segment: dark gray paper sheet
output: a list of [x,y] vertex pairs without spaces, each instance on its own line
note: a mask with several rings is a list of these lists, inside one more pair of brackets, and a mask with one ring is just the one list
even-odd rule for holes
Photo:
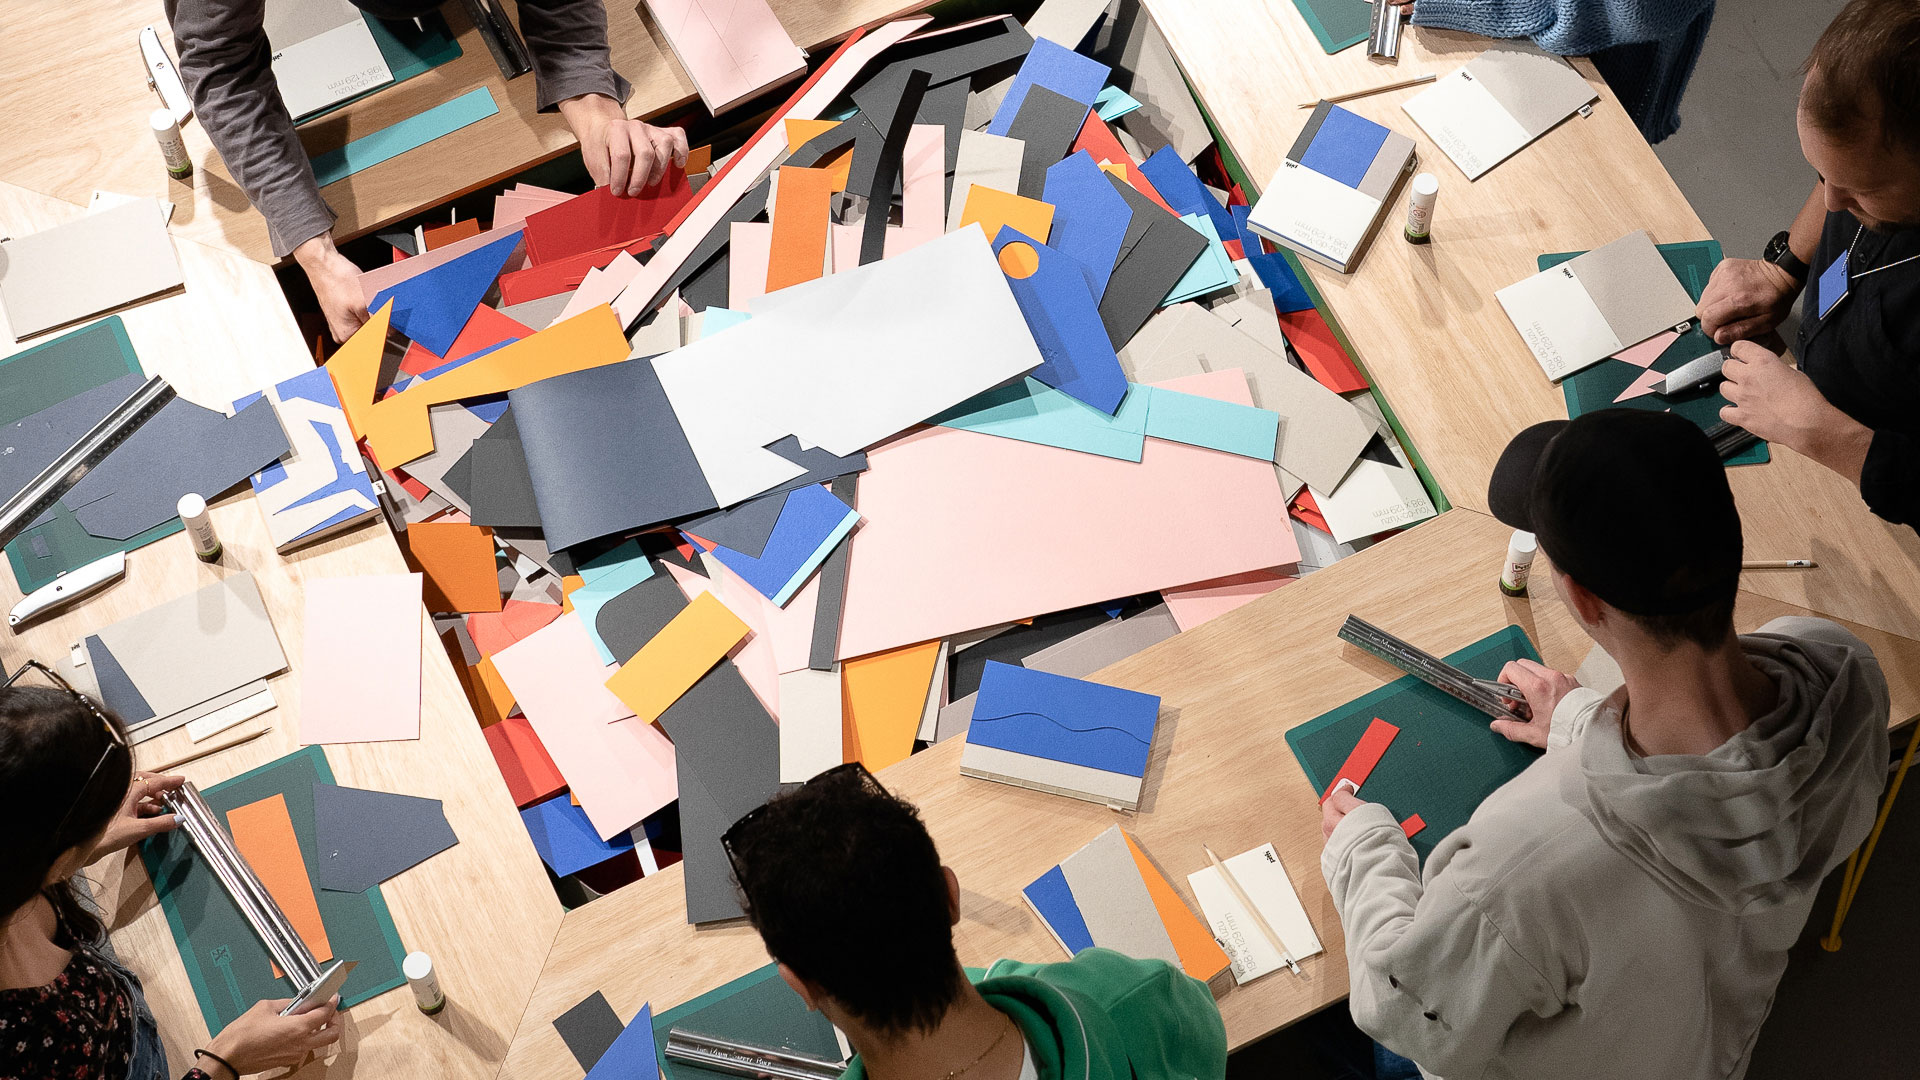
[[86,637],[84,644],[103,703],[129,728],[154,718],[156,714],[119,662],[98,636]]
[[766,544],[786,503],[789,491],[775,490],[724,510],[692,519],[680,525],[683,531],[757,559],[763,555]]
[[675,743],[681,805],[681,821],[688,918],[693,924],[741,916],[720,836],[731,824],[779,792],[778,727],[730,660],[723,660],[661,714],[660,723]]
[[322,889],[341,892],[363,892],[458,843],[439,800],[316,782],[313,786],[315,834],[319,860],[317,885]]
[[597,992],[555,1018],[553,1025],[583,1069],[589,1072],[620,1035],[624,1027],[601,992]]
[[1085,122],[1089,110],[1087,106],[1036,83],[1029,90],[1007,132],[1008,137],[1023,140],[1024,146],[1017,195],[1039,201],[1044,195],[1046,169],[1066,157]]
[[192,491],[210,500],[289,452],[290,445],[270,401],[260,399],[231,417],[176,397],[129,437],[61,499],[85,530],[96,537],[121,541],[176,517],[178,498]]
[[[816,620],[810,647],[809,669],[819,671],[832,671],[837,658],[838,642],[851,543],[838,544],[822,564],[819,573],[820,586],[816,612]],[[832,494],[851,507],[857,508],[857,475],[847,475],[835,479],[830,487]]]
[[618,662],[624,664],[688,605],[685,596],[669,574],[657,573],[605,602],[597,613],[594,629]]

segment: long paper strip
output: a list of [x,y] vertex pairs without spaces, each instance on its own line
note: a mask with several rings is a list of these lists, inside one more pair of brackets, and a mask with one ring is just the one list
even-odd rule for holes
[[499,111],[490,90],[483,86],[444,103],[314,157],[312,161],[315,183],[324,187],[493,115]]
[[[284,795],[277,794],[236,808],[226,814],[226,823],[238,852],[250,866],[318,962],[325,963],[334,957]],[[282,977],[275,965],[275,978]]]
[[1372,722],[1340,768],[1322,798],[1322,802],[1331,795],[1341,780],[1350,780],[1357,789],[1363,787],[1368,777],[1399,732],[1397,726],[1376,717]]

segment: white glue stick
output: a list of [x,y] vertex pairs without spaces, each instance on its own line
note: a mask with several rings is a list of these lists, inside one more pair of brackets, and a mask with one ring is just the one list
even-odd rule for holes
[[1500,580],[1500,589],[1507,595],[1517,597],[1526,596],[1531,566],[1537,553],[1537,540],[1533,533],[1516,530],[1511,538]]
[[1404,236],[1408,242],[1416,244],[1429,244],[1432,218],[1437,198],[1438,180],[1432,173],[1421,173],[1414,177],[1409,186],[1409,204]]
[[414,995],[420,1011],[431,1016],[442,1010],[446,1003],[430,958],[425,952],[415,951],[406,956],[402,965],[403,972]]
[[207,505],[203,497],[192,492],[180,497],[175,509],[192,541],[196,557],[205,562],[211,563],[219,560],[224,549],[211,524]]
[[169,109],[161,108],[153,111],[150,116],[150,126],[161,149],[169,176],[177,180],[183,180],[191,176],[193,167],[182,137],[179,123]]

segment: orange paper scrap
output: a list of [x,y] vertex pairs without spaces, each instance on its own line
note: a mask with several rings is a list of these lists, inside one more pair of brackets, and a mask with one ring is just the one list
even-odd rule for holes
[[969,185],[964,201],[960,223],[961,227],[977,222],[981,225],[990,243],[1004,226],[1009,226],[1038,242],[1045,243],[1048,238],[1055,209],[1051,204],[978,185]]
[[[325,963],[334,958],[284,796],[276,794],[235,808],[226,815],[227,826],[239,854],[246,861],[318,962]],[[276,964],[273,977],[283,977]]]
[[[501,393],[554,376],[625,361],[631,349],[613,309],[599,305],[432,379],[416,382],[402,392],[374,403],[371,399],[378,372],[379,355],[373,357],[370,375],[364,354],[384,345],[386,319],[382,318],[376,346],[359,349],[344,373],[329,363],[348,418],[357,434],[366,441],[382,468],[400,467],[434,450],[427,410],[432,406]],[[335,364],[375,323],[370,322],[335,356]]]
[[783,167],[778,171],[765,291],[769,292],[821,277],[826,259],[830,203],[836,180],[831,170]]
[[[750,632],[746,640],[731,652],[729,657],[743,679],[771,716],[778,718],[780,706],[779,691],[779,673],[776,669],[774,642],[762,627],[765,620],[755,620],[752,608],[735,593],[730,593],[722,583],[722,565],[710,555],[701,555],[702,564],[712,576],[708,577],[669,561],[662,564],[689,601],[709,592],[747,624]],[[770,605],[759,593],[735,578],[738,588]]]
[[607,681],[605,686],[641,720],[653,722],[750,633],[747,625],[710,592],[696,597]]
[[425,604],[429,611],[441,613],[499,612],[503,608],[492,530],[464,522],[416,522],[403,533],[409,552],[425,574]]
[[872,773],[910,757],[942,643],[933,641],[845,661],[842,666],[844,710],[858,758]]
[[1186,974],[1203,982],[1209,981],[1229,966],[1229,960],[1210,930],[1184,903],[1168,881],[1124,829],[1122,834]]
[[[790,151],[794,151],[814,138],[838,126],[840,121],[811,119],[789,119],[784,121]],[[852,162],[852,146],[847,146],[822,159],[816,167],[831,172],[834,176],[834,191],[840,191],[846,189]]]
[[506,718],[514,708],[515,700],[490,657],[483,657],[473,670],[477,687],[485,715],[481,716],[481,726],[485,728]]

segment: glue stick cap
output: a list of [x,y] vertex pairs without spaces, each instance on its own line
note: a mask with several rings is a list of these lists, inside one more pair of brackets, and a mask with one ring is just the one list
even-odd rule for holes
[[1547,421],[1522,430],[1510,443],[1495,466],[1489,487],[1489,509],[1503,524],[1536,534],[1540,546],[1558,569],[1620,611],[1645,616],[1685,614],[1732,598],[1738,587],[1743,546],[1741,523],[1721,460],[1702,429],[1674,413],[1618,408],[1590,412],[1570,421]]

